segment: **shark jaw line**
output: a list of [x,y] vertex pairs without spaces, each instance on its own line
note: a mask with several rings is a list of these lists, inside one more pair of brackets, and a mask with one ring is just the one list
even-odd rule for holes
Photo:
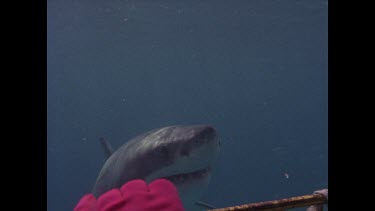
[[170,176],[162,177],[165,179],[167,179],[176,185],[183,183],[194,183],[194,181],[205,179],[211,174],[211,167],[207,167],[207,168],[202,169],[191,172],[183,173],[179,174],[175,174]]

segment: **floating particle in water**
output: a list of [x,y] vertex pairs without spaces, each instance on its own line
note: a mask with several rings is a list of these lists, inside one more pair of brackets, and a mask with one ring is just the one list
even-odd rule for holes
[[285,171],[284,175],[286,179],[289,179],[289,174],[286,172]]

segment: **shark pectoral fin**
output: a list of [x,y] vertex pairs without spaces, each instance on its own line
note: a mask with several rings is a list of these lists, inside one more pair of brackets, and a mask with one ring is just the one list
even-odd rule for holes
[[108,158],[113,154],[113,150],[110,144],[107,140],[102,137],[100,139],[101,145],[103,149],[105,154],[107,157]]
[[207,208],[211,209],[215,209],[217,208],[211,205],[201,201],[197,201],[196,204],[196,205]]

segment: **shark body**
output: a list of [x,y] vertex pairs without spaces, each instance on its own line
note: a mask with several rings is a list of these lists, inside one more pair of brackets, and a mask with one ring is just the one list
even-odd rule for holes
[[180,197],[186,211],[194,210],[198,210],[197,204],[205,205],[199,202],[210,180],[212,166],[216,160],[220,149],[220,143],[216,131],[213,127],[205,125],[191,125],[187,126],[177,125],[152,130],[142,134],[128,141],[115,151],[106,149],[109,157],[103,166],[98,176],[92,192],[97,197],[103,193],[113,188],[118,188],[127,182],[134,179],[142,179],[149,183],[158,178],[165,178],[171,181],[177,188]]

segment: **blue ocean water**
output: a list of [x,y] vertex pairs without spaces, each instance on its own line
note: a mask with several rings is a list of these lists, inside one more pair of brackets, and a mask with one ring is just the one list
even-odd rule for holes
[[72,210],[80,198],[91,190],[100,169],[106,160],[99,143],[99,137],[106,137],[115,149],[134,136],[151,129],[175,124],[209,124],[217,128],[221,141],[221,155],[214,170],[211,182],[203,201],[221,207],[283,198],[311,193],[328,185],[328,40],[328,2],[324,0],[240,0],[236,1],[222,0],[189,1],[183,0],[113,0],[109,1],[87,0],[48,0],[47,47],[48,134],[47,139],[47,206],[49,211],[61,211]]

